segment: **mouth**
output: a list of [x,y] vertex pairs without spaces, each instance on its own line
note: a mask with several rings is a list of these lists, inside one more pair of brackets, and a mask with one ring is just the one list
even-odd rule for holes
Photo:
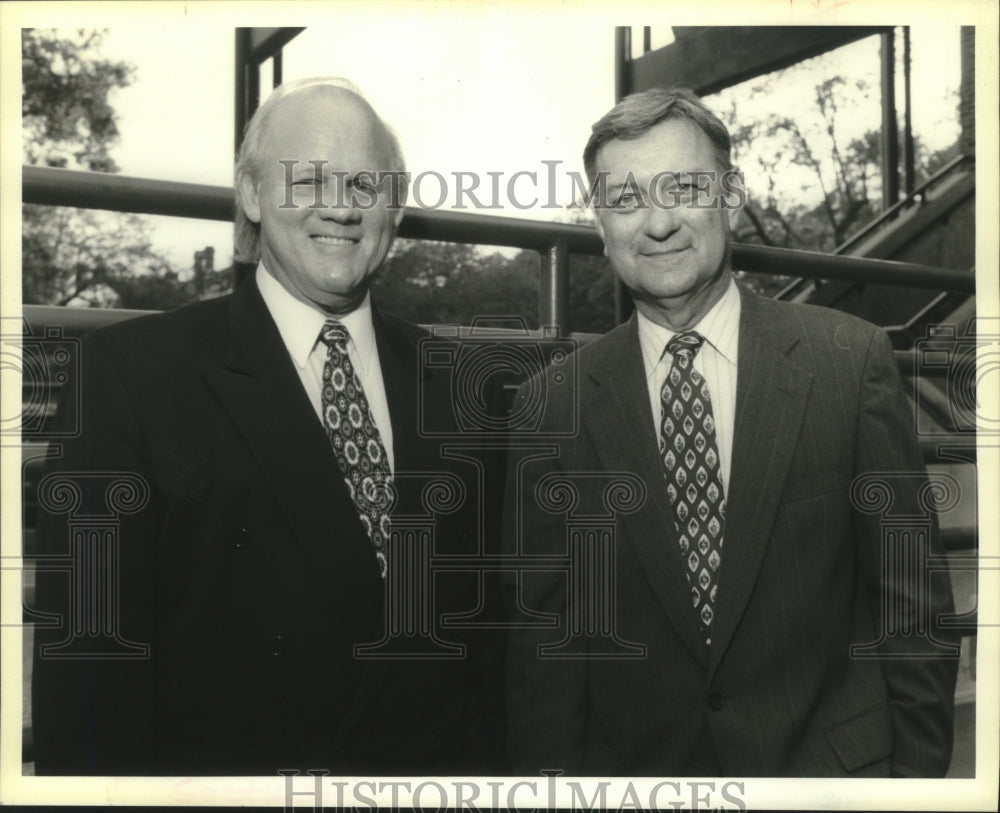
[[667,249],[660,249],[642,252],[642,256],[651,257],[669,256],[680,253],[689,249],[691,246],[680,247]]
[[324,235],[310,235],[312,240],[323,245],[340,246],[354,245],[360,241],[355,238],[330,236]]

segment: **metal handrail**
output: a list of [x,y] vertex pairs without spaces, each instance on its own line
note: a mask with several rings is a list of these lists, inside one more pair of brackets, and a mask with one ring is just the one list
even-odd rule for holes
[[733,244],[733,265],[740,270],[779,275],[795,274],[804,278],[861,282],[950,291],[975,294],[975,277],[970,273],[920,264],[858,257],[839,256],[804,250],[783,249],[747,244]]
[[[157,180],[114,174],[31,166],[22,166],[23,202],[28,203],[63,206],[231,222],[234,217],[235,200],[233,187]],[[593,228],[587,226],[406,207],[399,235],[408,238],[545,250],[558,243],[564,243],[570,253],[600,256],[604,246]]]
[[918,198],[922,199],[926,192],[948,175],[956,168],[966,162],[973,160],[968,156],[963,154],[957,156],[943,166],[929,178],[924,181],[905,197],[886,209],[856,233],[847,239],[841,245],[834,249],[833,253],[838,254],[844,253],[865,239],[887,222],[895,218],[906,208],[916,202]]
[[[172,182],[92,172],[25,166],[23,170],[23,201],[29,203],[219,220],[232,220],[235,195],[231,187]],[[551,260],[543,269],[541,318],[559,317],[545,323],[565,325],[566,312],[547,296],[555,289],[554,279],[568,271],[568,254],[600,255],[604,249],[596,232],[588,226],[406,207],[399,233],[401,237],[475,244],[509,246],[548,252]],[[912,263],[830,255],[816,252],[735,243],[732,247],[733,266],[742,270],[776,275],[789,274],[812,278],[837,279],[970,293],[975,293],[975,277],[970,273]]]
[[[845,255],[891,220],[895,220],[904,210],[910,208],[919,199],[921,207],[925,202],[927,193],[931,187],[935,186],[960,166],[973,160],[969,155],[959,155],[944,165],[929,178],[924,181],[905,197],[882,212],[832,251],[833,255]],[[805,287],[813,279],[799,276],[774,295],[775,299],[784,300],[795,294],[805,291]]]

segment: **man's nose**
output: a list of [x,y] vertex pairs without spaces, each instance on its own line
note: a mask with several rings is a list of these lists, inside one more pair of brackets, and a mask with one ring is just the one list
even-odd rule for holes
[[647,209],[644,224],[644,231],[650,238],[658,240],[665,240],[680,227],[680,220],[676,206],[671,204],[669,200],[661,201],[651,200]]
[[321,218],[344,224],[361,222],[363,210],[358,204],[357,192],[348,186],[341,185],[331,180],[325,184],[323,200],[325,205],[317,210]]

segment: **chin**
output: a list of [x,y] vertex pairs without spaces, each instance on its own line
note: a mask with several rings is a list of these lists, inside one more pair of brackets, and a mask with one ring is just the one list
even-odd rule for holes
[[363,299],[368,290],[368,283],[364,281],[359,281],[353,285],[341,285],[328,287],[323,290],[318,292],[321,301],[327,301],[333,304],[341,304],[345,301],[355,299],[359,301]]
[[316,294],[336,297],[350,296],[355,291],[362,287],[367,287],[363,278],[344,273],[328,274],[317,280]]
[[705,286],[699,285],[699,280],[696,278],[687,279],[673,277],[668,280],[661,280],[659,285],[651,286],[650,291],[656,299],[672,299],[696,294],[696,293]]

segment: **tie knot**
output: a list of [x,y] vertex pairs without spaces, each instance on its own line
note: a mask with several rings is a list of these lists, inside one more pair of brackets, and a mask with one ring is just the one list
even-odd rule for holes
[[678,357],[686,361],[691,361],[695,356],[704,342],[704,337],[693,331],[689,331],[677,334],[667,343],[666,350],[675,357]]
[[341,350],[345,350],[349,339],[349,333],[346,327],[340,323],[329,319],[324,325],[320,333],[320,339],[326,346],[336,348]]

